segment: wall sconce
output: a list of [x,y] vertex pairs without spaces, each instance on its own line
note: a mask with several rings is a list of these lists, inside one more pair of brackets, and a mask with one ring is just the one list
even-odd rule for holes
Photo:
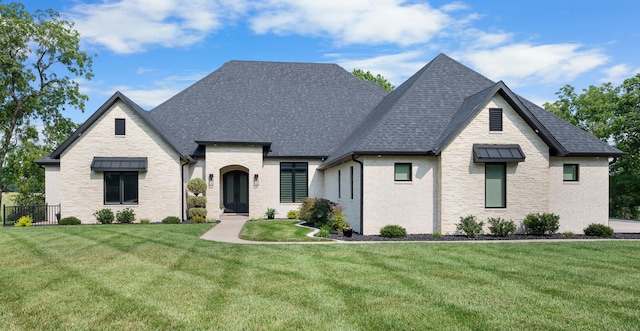
[[209,174],[208,177],[208,184],[209,188],[212,188],[214,186],[213,182],[214,176],[213,174]]
[[254,174],[253,182],[255,187],[257,187],[259,184],[259,176],[258,174]]

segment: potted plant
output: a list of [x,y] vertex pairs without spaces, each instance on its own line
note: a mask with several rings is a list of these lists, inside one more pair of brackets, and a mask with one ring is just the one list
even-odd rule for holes
[[268,219],[273,219],[275,218],[276,210],[273,208],[267,208],[265,215],[267,218]]
[[343,236],[348,237],[352,237],[353,231],[352,227],[347,223],[345,227],[342,229],[343,235]]

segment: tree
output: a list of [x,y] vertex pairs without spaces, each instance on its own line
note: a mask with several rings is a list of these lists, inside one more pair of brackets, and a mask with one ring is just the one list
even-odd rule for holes
[[[49,137],[53,137],[58,123],[65,120],[62,114],[66,107],[76,107],[83,111],[87,96],[80,93],[78,83],[67,75],[88,79],[92,79],[92,57],[79,49],[79,33],[73,29],[73,24],[60,18],[59,14],[52,10],[39,10],[33,15],[25,11],[23,5],[18,3],[5,4],[0,1],[0,173],[7,174],[4,170],[7,155],[14,152],[21,142],[38,140],[34,136],[33,129],[36,123],[51,131]],[[4,187],[0,175],[0,191]]]
[[556,94],[559,99],[553,103],[545,103],[543,107],[564,119],[589,132],[607,143],[613,143],[615,147],[629,154],[614,162],[610,169],[610,211],[612,216],[628,218],[638,218],[640,212],[640,73],[634,77],[628,78],[619,86],[614,87],[611,83],[606,83],[599,87],[591,86],[583,90],[583,94],[576,94],[574,88],[568,85],[560,89]]
[[364,81],[370,81],[378,85],[384,89],[390,92],[396,87],[393,85],[385,78],[382,75],[378,74],[375,76],[369,71],[364,71],[361,69],[354,69],[352,72],[353,75],[360,79]]

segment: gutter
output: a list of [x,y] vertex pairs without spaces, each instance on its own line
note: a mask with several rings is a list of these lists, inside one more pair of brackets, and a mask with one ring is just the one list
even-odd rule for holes
[[360,207],[359,205],[360,211],[360,217],[359,221],[360,225],[360,234],[364,234],[363,210],[364,188],[364,177],[363,173],[364,171],[364,167],[363,162],[360,161],[356,159],[357,155],[352,153],[351,157],[352,161],[356,162],[356,163],[360,164],[360,197],[359,201]]

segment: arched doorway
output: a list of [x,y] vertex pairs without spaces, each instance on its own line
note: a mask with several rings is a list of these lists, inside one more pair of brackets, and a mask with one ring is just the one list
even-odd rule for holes
[[223,176],[223,203],[225,207],[225,212],[234,213],[249,213],[249,190],[248,173],[239,170],[235,170],[225,173]]

